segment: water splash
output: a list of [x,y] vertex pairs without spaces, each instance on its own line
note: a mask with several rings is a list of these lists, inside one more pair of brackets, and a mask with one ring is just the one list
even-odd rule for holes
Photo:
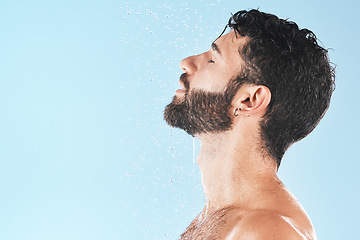
[[196,153],[196,148],[195,137],[193,137],[193,165],[195,165]]
[[[195,172],[196,164],[195,166],[196,152],[196,144],[195,137],[191,138],[193,139],[193,161],[192,176],[192,180],[193,186],[194,186],[196,186],[196,179]],[[193,209],[193,213],[196,217],[196,208],[195,203],[194,201],[192,205]],[[195,191],[195,187],[194,188],[194,192]]]

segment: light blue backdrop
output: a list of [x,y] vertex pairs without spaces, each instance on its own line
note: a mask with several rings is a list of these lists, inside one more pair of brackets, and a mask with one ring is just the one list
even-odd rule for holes
[[211,43],[221,32],[230,14],[242,9],[257,8],[297,22],[300,26],[313,30],[326,48],[332,48],[329,53],[332,61],[337,64],[337,86],[329,111],[315,131],[302,141],[294,145],[286,154],[279,172],[281,178],[303,205],[312,219],[319,239],[356,239],[359,220],[359,129],[359,38],[358,1],[311,1],[307,0],[297,1],[233,1],[218,0],[204,1],[75,1],[19,1],[1,0],[0,6],[0,239],[8,240],[79,239],[176,239],[203,206],[203,195],[198,168],[193,161],[200,144],[181,131],[169,128],[163,120],[162,111],[177,90],[180,73],[179,61],[187,56],[207,51]]

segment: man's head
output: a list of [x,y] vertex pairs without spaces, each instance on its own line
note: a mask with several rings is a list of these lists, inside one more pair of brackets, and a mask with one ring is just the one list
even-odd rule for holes
[[210,50],[199,55],[189,57],[181,61],[180,65],[185,73],[180,76],[180,84],[184,88],[177,91],[173,99],[172,103],[167,106],[164,113],[165,119],[169,125],[183,129],[192,135],[196,135],[204,133],[217,133],[231,129],[232,122],[232,118],[229,110],[231,106],[231,102],[236,92],[230,79],[234,79],[239,73],[243,60],[236,50],[245,38],[236,39],[234,31],[217,39],[212,45]]
[[165,110],[165,119],[172,126],[179,127],[192,134],[211,133],[232,130],[233,117],[231,113],[233,99],[240,89],[247,86],[260,86],[271,91],[271,99],[259,123],[261,135],[261,146],[267,154],[276,160],[279,165],[286,150],[291,144],[303,138],[314,129],[328,108],[334,87],[334,72],[329,62],[326,50],[318,45],[315,35],[307,29],[299,29],[295,23],[280,19],[273,15],[253,10],[249,11],[239,11],[230,18],[228,24],[232,31],[214,42],[210,51],[184,59],[180,64],[185,73],[180,81],[186,85],[185,91],[178,91],[172,102]]

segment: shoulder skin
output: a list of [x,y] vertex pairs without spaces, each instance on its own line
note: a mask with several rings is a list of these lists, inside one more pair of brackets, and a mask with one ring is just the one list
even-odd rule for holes
[[237,223],[235,225],[226,237],[225,240],[234,240],[232,239],[241,240],[316,240],[316,237],[306,233],[306,231],[298,229],[290,218],[281,215],[274,212],[255,212],[257,213],[252,213],[245,216]]

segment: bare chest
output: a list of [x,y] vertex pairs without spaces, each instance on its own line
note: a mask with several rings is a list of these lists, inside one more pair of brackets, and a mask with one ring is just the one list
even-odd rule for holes
[[217,211],[211,214],[204,217],[200,214],[197,218],[195,218],[185,231],[180,237],[180,240],[198,240],[202,239],[213,240],[225,239],[227,234],[233,226],[241,217],[241,215],[236,213],[235,208],[229,207]]

